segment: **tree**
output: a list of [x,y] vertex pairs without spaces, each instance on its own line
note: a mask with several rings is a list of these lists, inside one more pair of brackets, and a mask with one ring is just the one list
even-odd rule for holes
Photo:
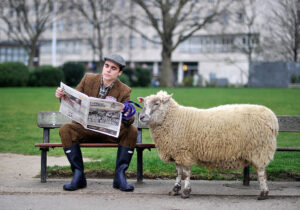
[[268,27],[269,33],[264,38],[264,44],[263,48],[265,49],[263,54],[266,60],[276,61],[292,61],[296,62],[299,61],[300,34],[300,2],[297,0],[278,0],[276,1],[270,1],[270,4],[272,4],[271,15],[267,16]]
[[97,67],[97,69],[101,69],[103,65],[103,46],[104,48],[103,40],[105,36],[104,32],[106,27],[111,19],[110,14],[111,9],[112,11],[114,1],[98,0],[89,0],[85,1],[79,0],[72,0],[73,5],[75,9],[77,9],[84,19],[86,19],[88,23],[92,25],[95,31],[95,35],[93,31],[92,35],[93,36],[88,38],[89,43],[92,47],[93,51],[98,55],[98,59],[99,61]]
[[[236,13],[236,11],[238,15],[239,23],[234,30],[240,31],[240,33],[236,35],[233,45],[233,50],[241,53],[246,55],[248,63],[248,70],[250,65],[254,58],[254,53],[258,53],[261,49],[259,42],[259,28],[257,24],[258,11],[257,7],[260,6],[259,1],[253,0],[245,0],[241,1],[237,0],[232,8],[234,10],[230,12]],[[236,64],[234,60],[229,57],[224,60],[228,63],[235,66],[240,71],[241,79],[241,84],[243,84],[243,76],[248,77],[248,71],[242,68]]]
[[34,57],[37,55],[39,46],[39,40],[43,32],[48,28],[49,28],[52,22],[53,13],[52,12],[52,0],[35,0],[31,1],[21,0],[2,0],[0,6],[1,11],[0,18],[5,24],[0,25],[0,29],[6,33],[9,40],[16,42],[23,47],[27,52],[29,56],[28,63],[29,67],[34,65]]
[[255,0],[245,0],[241,1],[237,1],[236,4],[240,11],[243,16],[243,19],[244,31],[246,35],[242,36],[241,39],[237,39],[234,45],[235,50],[237,50],[247,56],[248,61],[249,65],[252,61],[254,52],[260,48],[258,48],[259,40],[259,35],[258,30],[256,25],[257,13],[257,6],[259,6],[257,1]]
[[[162,60],[160,83],[162,87],[173,87],[173,75],[171,61],[173,51],[183,42],[189,38],[201,29],[215,21],[218,15],[222,12],[220,0],[209,1],[209,2],[181,0],[176,1],[172,0],[131,0],[141,8],[149,21],[151,26],[156,32],[159,38],[159,42],[146,34],[137,28],[132,24],[128,24],[125,20],[123,16],[121,17],[117,15],[116,16],[122,23],[152,42],[161,44],[162,48],[161,54]],[[138,13],[134,18],[137,20],[142,20],[141,15]],[[223,8],[225,8],[224,3],[229,1],[222,1]]]

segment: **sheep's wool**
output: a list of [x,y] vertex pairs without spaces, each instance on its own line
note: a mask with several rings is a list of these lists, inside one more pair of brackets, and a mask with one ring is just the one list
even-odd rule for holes
[[[276,139],[278,132],[278,121],[274,113],[269,109],[260,105],[237,104],[231,105],[224,105],[208,109],[199,109],[191,107],[185,107],[178,104],[174,99],[170,98],[160,109],[155,121],[149,123],[151,135],[157,147],[160,158],[166,162],[175,162],[180,165],[190,167],[194,164],[198,164],[209,168],[226,169],[237,169],[242,168],[250,164],[256,169],[265,168],[273,158],[276,148]],[[152,100],[159,100],[163,101],[164,97],[168,96],[166,92],[161,91],[157,94],[146,97],[145,100],[149,105]],[[156,120],[161,123],[157,124]]]

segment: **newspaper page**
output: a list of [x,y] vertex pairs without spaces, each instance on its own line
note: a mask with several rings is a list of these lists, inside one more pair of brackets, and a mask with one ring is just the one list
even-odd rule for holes
[[124,105],[121,103],[113,101],[101,99],[90,97],[90,104],[87,122],[87,128],[93,130],[112,136],[117,137],[119,136],[120,127],[122,118],[122,114],[121,112]]
[[89,97],[86,95],[72,88],[61,82],[60,88],[61,87],[62,88],[64,95],[61,100],[60,110],[59,111],[73,120],[79,123],[85,127],[86,127],[87,117],[88,112],[89,108]]
[[121,125],[122,117],[122,110],[124,106],[122,103],[117,102],[98,98],[90,97],[68,86],[61,82],[61,87],[65,95],[61,101],[60,112],[65,115],[69,117],[73,120],[79,123],[87,129],[91,130],[111,136],[118,138]]

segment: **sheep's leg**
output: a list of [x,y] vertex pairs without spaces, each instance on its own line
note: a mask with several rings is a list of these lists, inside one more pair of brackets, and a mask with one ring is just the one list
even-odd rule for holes
[[181,183],[182,175],[183,171],[181,166],[176,164],[177,175],[174,187],[173,187],[172,191],[169,192],[169,195],[172,196],[179,195],[179,191],[181,190]]
[[181,198],[189,198],[191,191],[190,180],[191,172],[191,168],[185,167],[183,167],[183,172],[185,176],[185,182],[184,189],[181,195]]
[[258,200],[263,200],[268,199],[268,195],[269,191],[267,184],[267,180],[265,168],[260,168],[255,171],[257,171],[258,179],[258,180],[260,187],[261,192],[259,198],[258,196]]

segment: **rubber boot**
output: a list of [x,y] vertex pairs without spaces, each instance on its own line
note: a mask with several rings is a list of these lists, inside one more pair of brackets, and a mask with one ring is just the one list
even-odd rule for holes
[[73,191],[78,189],[85,188],[87,185],[86,179],[84,173],[84,168],[81,150],[79,144],[76,144],[72,146],[67,148],[64,148],[64,151],[71,165],[71,168],[73,172],[73,177],[72,181],[68,184],[63,185],[63,189],[69,191]]
[[126,177],[125,172],[128,168],[132,157],[134,152],[134,149],[131,149],[131,148],[119,145],[118,148],[115,173],[113,184],[113,187],[121,190],[122,191],[133,191],[134,189],[134,187],[133,186],[128,184],[126,180]]

